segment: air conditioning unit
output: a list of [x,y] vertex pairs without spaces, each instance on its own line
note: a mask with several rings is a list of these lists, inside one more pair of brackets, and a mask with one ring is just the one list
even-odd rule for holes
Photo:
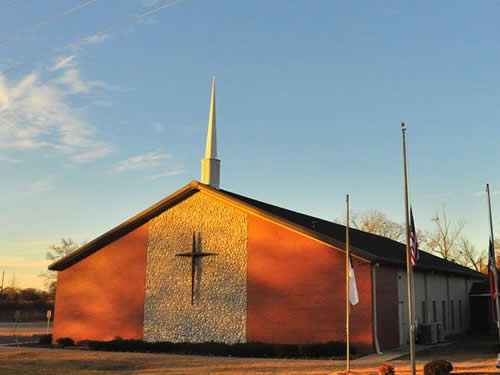
[[438,342],[438,334],[437,323],[431,323],[427,324],[421,324],[419,325],[420,341],[421,344],[430,345],[439,343]]

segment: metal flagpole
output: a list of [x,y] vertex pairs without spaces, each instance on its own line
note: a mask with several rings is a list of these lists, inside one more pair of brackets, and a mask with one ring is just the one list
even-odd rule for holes
[[415,359],[415,344],[414,319],[413,296],[412,298],[413,290],[413,275],[410,257],[410,231],[408,203],[408,189],[407,166],[406,143],[406,133],[405,122],[401,123],[402,128],[403,148],[404,170],[404,193],[405,209],[406,231],[406,249],[407,271],[408,297],[409,327],[410,360],[412,373],[414,375],[416,374]]
[[[494,237],[493,225],[491,207],[490,193],[489,184],[487,184],[486,187],[488,202],[489,211],[490,229],[490,234],[493,248],[494,256],[494,271],[495,293],[497,294],[495,299],[496,303],[497,322],[497,326],[499,335],[499,344],[500,342],[500,305],[498,295],[498,274],[496,264],[496,257]],[[500,353],[498,353],[498,360],[500,360]],[[497,360],[497,368],[500,364]]]
[[346,271],[346,372],[349,373],[350,369],[350,351],[349,347],[350,331],[349,325],[350,305],[349,297],[350,295],[350,284],[349,275],[350,271],[349,262],[349,209],[349,193],[346,196],[346,267],[345,265]]

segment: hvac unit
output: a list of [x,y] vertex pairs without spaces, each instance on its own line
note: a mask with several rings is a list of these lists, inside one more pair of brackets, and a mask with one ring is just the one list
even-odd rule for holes
[[439,343],[438,342],[438,334],[437,323],[431,323],[429,324],[420,324],[419,328],[420,334],[420,343],[423,344],[430,345]]

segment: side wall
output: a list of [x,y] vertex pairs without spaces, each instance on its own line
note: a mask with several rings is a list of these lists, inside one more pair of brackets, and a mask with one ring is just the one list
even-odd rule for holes
[[[339,251],[277,225],[248,214],[248,275],[247,306],[247,341],[257,341],[273,343],[322,343],[330,341],[345,341],[345,253]],[[371,272],[369,263],[360,264],[356,259],[354,266],[360,301],[358,305],[352,306],[351,315],[351,342],[359,352],[373,352],[373,346],[371,288]]]
[[145,224],[70,267],[58,273],[58,281],[56,295],[53,335],[54,342],[61,337],[70,337],[76,341],[87,339],[96,340],[109,340],[119,336],[125,339],[141,339],[143,330],[145,273],[146,265],[146,248],[149,225]]
[[399,339],[398,310],[398,281],[397,268],[385,265],[376,266],[376,283],[377,317],[377,329],[379,344],[382,351],[400,346]]
[[[470,328],[470,317],[469,294],[472,283],[468,278],[450,274],[431,272],[424,272],[418,271],[414,273],[415,293],[415,316],[419,323],[432,323],[434,322],[439,324],[441,339],[444,339],[447,335],[465,332]],[[401,269],[399,273],[400,282],[399,287],[399,296],[400,304],[404,304],[404,308],[407,312],[407,302],[406,272]]]

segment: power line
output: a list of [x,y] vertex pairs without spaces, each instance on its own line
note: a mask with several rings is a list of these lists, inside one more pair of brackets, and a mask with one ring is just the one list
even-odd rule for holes
[[26,34],[31,31],[35,30],[52,22],[59,19],[71,14],[85,7],[94,3],[99,0],[89,0],[84,3],[71,8],[64,11],[53,16],[49,17],[38,23],[30,26],[18,32],[13,34],[9,37],[1,41],[0,42],[0,47],[11,40],[16,39]]
[[[126,20],[121,22],[117,22],[113,24],[109,27],[97,32],[90,34],[66,44],[58,49],[61,50],[73,48],[83,42],[91,36],[101,35],[104,36],[112,31],[117,30],[127,25],[135,23],[154,14],[163,10],[174,6],[184,1],[185,0],[175,0],[159,6],[151,10],[141,14],[127,18]],[[2,71],[0,71],[0,75],[4,75],[9,72],[26,64],[26,62],[20,63],[10,67]],[[78,6],[78,9],[91,3],[92,3],[98,0],[92,0],[82,5]],[[75,7],[65,12],[73,11],[72,12],[76,11]],[[0,46],[2,43],[0,41]]]
[[[164,4],[144,13],[134,16],[132,16],[125,20],[126,21],[117,22],[105,29],[94,33],[89,35],[106,35],[112,31],[117,30],[130,24],[135,23],[160,11],[174,6],[184,1],[185,0],[175,0]],[[60,49],[65,49],[73,47],[77,45],[89,37],[88,35],[73,42],[67,44]]]

